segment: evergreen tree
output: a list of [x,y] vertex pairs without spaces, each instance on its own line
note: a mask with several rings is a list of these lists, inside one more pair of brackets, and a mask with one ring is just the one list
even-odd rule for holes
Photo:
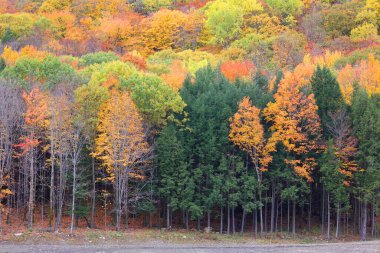
[[[365,90],[357,89],[354,94],[352,102],[353,125],[355,133],[359,140],[359,146],[358,159],[360,167],[364,170],[356,174],[356,178],[357,186],[356,185],[357,196],[362,204],[361,239],[366,241],[367,227],[367,213],[368,203],[371,203],[373,212],[377,208],[380,186],[380,95],[374,95],[370,98]],[[374,212],[371,221],[372,219],[372,230],[375,226],[374,219]]]
[[340,211],[345,209],[348,205],[349,199],[349,193],[347,189],[344,185],[345,176],[340,171],[341,165],[340,161],[336,155],[336,150],[333,143],[332,139],[329,140],[327,150],[325,151],[320,160],[321,168],[322,180],[324,188],[327,192],[327,211],[328,215],[327,228],[327,240],[331,240],[330,229],[331,207],[331,203],[333,203],[336,209],[336,218],[337,222],[336,227],[336,237],[338,237],[339,229],[339,218]]
[[322,67],[318,66],[312,77],[311,81],[311,85],[315,96],[316,102],[318,106],[318,113],[320,117],[325,136],[330,136],[326,126],[331,122],[331,114],[338,111],[343,109],[345,105],[340,89],[339,85],[336,79],[331,72],[327,67]]
[[190,176],[189,170],[182,143],[177,137],[177,129],[173,124],[169,124],[164,128],[157,141],[157,164],[158,168],[159,194],[166,200],[167,206],[167,227],[171,227],[170,211],[174,211],[178,209],[187,210],[190,204],[188,200],[192,201],[192,180]]

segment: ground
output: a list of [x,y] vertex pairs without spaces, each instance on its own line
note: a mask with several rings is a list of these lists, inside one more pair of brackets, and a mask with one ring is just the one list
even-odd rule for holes
[[289,253],[291,252],[314,253],[320,252],[327,253],[331,252],[336,253],[371,253],[380,252],[380,241],[374,241],[372,242],[357,242],[322,244],[281,244],[263,245],[251,243],[249,244],[188,244],[164,244],[155,242],[147,243],[114,246],[108,245],[67,245],[63,244],[55,245],[30,245],[0,244],[0,253],[26,253],[43,252],[64,253],[69,252],[88,253],[92,252],[105,253],[120,253],[124,252],[147,253],[171,253],[188,252],[211,253],[217,252],[222,253],[240,253],[251,252],[258,253],[262,252],[269,253]]
[[20,230],[21,232],[3,233],[0,238],[0,253],[18,253],[51,252],[55,253],[78,252],[82,253],[99,252],[109,253],[113,252],[160,253],[194,252],[206,253],[219,252],[223,253],[258,252],[281,253],[300,252],[313,253],[311,252],[357,253],[364,252],[369,253],[380,252],[380,241],[353,242],[359,238],[349,236],[344,236],[339,240],[328,242],[318,235],[311,236],[293,237],[285,233],[274,236],[268,236],[264,238],[254,238],[253,234],[222,235],[218,233],[207,233],[195,231],[177,230],[170,231],[155,229],[131,229],[121,232],[100,230],[82,229],[76,230],[74,234],[70,234],[68,230],[63,230],[57,233],[53,233],[35,229],[34,231]]

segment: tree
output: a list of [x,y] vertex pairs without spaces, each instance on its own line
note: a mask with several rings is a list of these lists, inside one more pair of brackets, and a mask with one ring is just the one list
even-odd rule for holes
[[325,16],[324,22],[324,26],[328,35],[332,38],[336,38],[342,36],[349,36],[351,31],[356,25],[355,18],[360,7],[360,4],[352,2],[345,2],[345,3],[333,5],[332,7],[328,9],[323,12]]
[[356,84],[359,84],[359,86],[367,91],[369,95],[377,94],[380,93],[379,85],[380,81],[380,62],[371,54],[368,55],[368,60],[362,60],[354,66],[348,64],[340,70],[338,76],[338,80],[344,98],[347,103],[350,103],[354,90]]
[[294,32],[285,32],[276,37],[273,43],[274,56],[279,66],[283,68],[287,67],[291,69],[297,66],[303,59],[305,39],[301,34]]
[[244,1],[228,0],[218,0],[208,3],[206,6],[206,12],[205,12],[207,19],[206,24],[206,28],[210,33],[213,37],[211,39],[211,43],[216,45],[227,46],[235,39],[240,35],[243,22],[243,17],[253,12],[263,10],[262,5],[255,0]]
[[[331,214],[330,210],[331,204],[331,198],[333,198],[333,201],[337,207],[337,233],[338,235],[339,214],[340,204],[343,202],[348,202],[348,197],[346,193],[345,188],[343,184],[343,175],[339,171],[340,163],[335,154],[333,143],[330,141],[327,149],[322,156],[321,161],[321,166],[322,180],[325,190],[327,190],[327,207],[328,211],[327,220],[328,218],[327,225],[327,240],[331,240],[330,231],[330,224],[331,224],[330,220]],[[343,199],[341,198],[346,197]]]
[[[84,122],[84,127],[83,134],[86,138],[86,142],[91,153],[95,153],[95,140],[97,132],[98,118],[98,114],[100,110],[101,105],[109,98],[109,94],[108,89],[102,86],[87,84],[89,85],[84,85],[75,90],[75,107],[78,111],[77,113],[78,121]],[[91,196],[92,199],[91,208],[90,224],[92,228],[94,228],[95,222],[94,215],[95,217],[96,195],[96,176],[95,163],[95,159],[92,155],[91,160],[92,187]]]
[[172,49],[195,49],[197,45],[198,39],[203,27],[203,16],[199,13],[194,11],[189,13],[186,13],[176,10],[161,9],[141,22],[142,32],[140,41],[142,42],[142,48],[139,50],[144,53],[149,53],[157,52],[161,50]]
[[378,37],[378,33],[377,28],[374,24],[365,23],[351,30],[350,37],[352,40],[357,42],[360,41],[364,40],[375,39]]
[[182,62],[178,60],[174,60],[170,66],[170,72],[162,75],[163,80],[172,88],[176,91],[178,91],[182,86],[188,74],[188,72],[183,66]]
[[[359,141],[358,154],[358,163],[361,169],[356,175],[355,177],[357,184],[356,188],[357,194],[362,206],[360,235],[361,233],[361,240],[366,240],[367,228],[367,221],[368,203],[372,203],[372,205],[378,205],[376,198],[380,187],[379,183],[380,174],[379,167],[380,161],[379,152],[380,148],[379,143],[380,116],[379,99],[378,95],[371,96],[370,98],[365,90],[359,88],[354,93],[352,105],[353,130]],[[375,225],[374,219],[372,222],[372,229]],[[374,212],[371,218],[372,220],[374,217]]]
[[[237,112],[230,120],[230,131],[229,136],[230,140],[242,150],[246,152],[250,157],[255,168],[257,176],[258,183],[258,187],[261,188],[262,178],[262,172],[266,170],[267,163],[266,158],[267,160],[266,154],[264,150],[264,129],[261,123],[259,114],[261,110],[251,105],[249,98],[245,97],[239,104],[239,108]],[[262,208],[260,208],[260,214],[261,234],[263,231],[263,223]],[[261,201],[261,190],[259,190],[259,201]]]
[[129,209],[128,203],[130,198],[130,180],[134,179],[143,180],[144,174],[141,167],[146,163],[149,157],[150,148],[145,138],[142,119],[128,93],[114,93],[102,106],[99,115],[99,123],[97,129],[99,133],[96,139],[96,151],[93,155],[101,160],[108,174],[108,179],[113,182],[114,190],[114,199],[116,212],[115,216],[116,220],[116,229],[120,231],[121,215],[125,213],[128,223]]
[[331,116],[339,111],[344,109],[345,105],[340,89],[339,85],[335,78],[327,67],[322,67],[318,66],[311,79],[311,85],[315,97],[316,103],[318,106],[318,112],[324,131],[325,135],[329,136],[328,126],[332,122]]
[[131,92],[131,96],[139,111],[146,121],[152,127],[160,128],[165,125],[167,121],[174,120],[174,115],[182,113],[185,104],[180,95],[170,87],[162,81],[162,79],[157,76],[152,74],[148,75],[138,73],[131,76],[129,79],[122,83],[122,88],[124,88]]
[[71,110],[72,108],[71,99],[67,94],[64,88],[59,88],[49,97],[48,112],[49,118],[46,131],[46,135],[48,142],[46,149],[50,151],[50,159],[47,161],[51,168],[50,189],[50,196],[49,225],[51,228],[54,214],[55,216],[54,231],[58,231],[62,225],[62,219],[64,211],[65,198],[65,194],[68,180],[67,175],[72,165],[70,160],[71,150],[71,144],[78,139],[70,134],[75,131],[72,125]]
[[282,25],[279,18],[275,16],[272,16],[267,13],[260,13],[260,14],[247,17],[244,18],[243,30],[244,34],[248,35],[249,34],[257,34],[261,35],[265,38],[269,38],[280,34],[286,30],[286,27]]
[[282,1],[280,0],[267,0],[267,3],[274,9],[279,12],[282,16],[286,17],[287,16],[295,16],[301,14],[303,5],[303,2],[299,0]]
[[119,60],[119,58],[115,53],[111,52],[96,52],[98,53],[93,53],[87,54],[82,56],[79,61],[78,64],[79,67],[84,67],[89,66],[95,64],[100,64],[114,61]]
[[97,29],[97,37],[100,41],[102,43],[101,46],[103,50],[111,50],[123,54],[128,50],[135,49],[142,50],[140,49],[144,49],[138,46],[141,44],[141,34],[139,34],[139,28],[142,17],[135,13],[132,12],[121,16],[102,18],[100,25]]
[[13,149],[18,137],[16,133],[21,130],[20,128],[22,121],[22,116],[21,114],[23,110],[22,105],[22,101],[20,101],[18,89],[9,86],[11,85],[5,81],[0,79],[0,222],[2,219],[2,212],[4,212],[6,206],[3,204],[8,196],[15,193],[14,188],[12,184],[14,180],[12,170],[12,165],[16,162],[12,158],[15,150]]
[[282,143],[287,151],[295,155],[295,159],[286,161],[291,164],[296,174],[312,182],[311,172],[316,166],[315,160],[312,156],[314,152],[318,151],[318,143],[320,136],[320,120],[317,111],[318,107],[316,105],[313,93],[308,95],[301,91],[304,84],[300,78],[294,73],[287,72],[280,83],[277,92],[274,96],[275,101],[268,104],[267,108],[264,109],[263,114],[267,122],[271,124],[269,129],[272,134],[269,138],[267,145],[268,151],[272,152],[276,150],[276,146],[278,142]]
[[24,57],[17,61],[14,66],[8,66],[1,72],[1,76],[5,78],[9,78],[15,80],[19,86],[26,88],[32,88],[29,86],[37,85],[41,85],[48,89],[56,87],[59,84],[64,83],[75,84],[79,79],[77,74],[72,67],[67,64],[63,63],[57,58],[49,55],[43,59]]
[[190,175],[189,166],[188,162],[186,161],[185,152],[182,142],[178,137],[177,128],[172,124],[166,126],[159,136],[156,147],[157,151],[157,157],[159,188],[159,195],[166,199],[167,205],[167,228],[171,227],[170,211],[171,212],[179,209],[186,213],[186,219],[185,224],[188,229],[189,210],[193,196],[194,186],[192,178]]
[[255,71],[255,67],[253,63],[248,60],[244,60],[246,61],[227,61],[223,63],[220,67],[223,74],[230,82],[233,82],[238,78],[242,80],[249,80],[251,76],[254,72]]
[[[198,218],[198,229],[200,229],[200,219],[203,214],[207,213],[207,227],[211,227],[211,213],[215,204],[220,204],[216,188],[220,187],[216,178],[217,174],[216,172],[221,165],[222,158],[229,154],[231,147],[228,138],[228,120],[232,115],[235,110],[237,102],[241,97],[238,92],[237,86],[232,85],[218,72],[209,67],[199,71],[196,75],[196,82],[192,83],[189,78],[185,82],[180,92],[186,105],[184,111],[187,116],[185,127],[192,130],[184,133],[184,144],[186,152],[186,156],[191,162],[191,171],[195,186],[194,199],[194,203],[190,210],[193,218]],[[228,207],[229,212],[237,206],[237,199]]]
[[26,135],[20,138],[20,143],[15,146],[21,150],[18,154],[18,156],[26,156],[29,161],[29,189],[28,212],[28,228],[32,228],[33,222],[34,205],[35,195],[35,191],[36,155],[36,147],[40,144],[41,140],[41,131],[46,127],[47,107],[47,98],[45,93],[40,91],[39,88],[34,88],[28,93],[24,91],[22,96],[24,100],[26,105],[25,122],[25,129]]

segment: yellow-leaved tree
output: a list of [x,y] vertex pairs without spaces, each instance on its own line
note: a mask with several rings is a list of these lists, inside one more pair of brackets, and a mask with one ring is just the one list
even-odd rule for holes
[[274,96],[275,101],[269,103],[267,107],[264,109],[263,114],[267,122],[271,124],[270,131],[273,134],[269,137],[266,149],[270,152],[275,152],[278,143],[282,143],[286,151],[292,155],[293,159],[285,160],[292,167],[297,175],[306,179],[312,182],[311,173],[316,166],[316,162],[312,155],[313,153],[318,151],[319,147],[318,143],[321,131],[320,119],[317,113],[317,106],[313,94],[307,94],[302,91],[305,85],[305,81],[303,77],[294,73],[287,72],[279,85],[277,93]]
[[[259,199],[261,202],[261,190],[262,172],[266,170],[266,166],[269,162],[267,153],[265,150],[264,128],[260,119],[260,109],[252,105],[248,97],[244,97],[239,104],[238,112],[230,119],[230,130],[229,137],[232,142],[249,155],[256,170],[259,187]],[[260,214],[261,234],[263,231],[263,217],[262,208],[260,205]]]
[[140,168],[149,160],[150,148],[145,136],[142,119],[138,112],[136,107],[128,93],[115,93],[101,106],[97,130],[99,134],[96,140],[96,151],[93,155],[102,161],[105,168],[109,175],[108,179],[113,181],[116,216],[116,229],[120,231],[121,215],[124,213],[128,218],[128,202],[131,197],[130,194],[131,180],[144,180],[144,171]]

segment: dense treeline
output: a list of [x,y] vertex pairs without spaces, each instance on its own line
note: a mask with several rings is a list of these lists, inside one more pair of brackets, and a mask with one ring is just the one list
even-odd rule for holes
[[76,0],[16,1],[0,0],[0,229],[19,221],[26,223],[29,229],[39,223],[55,232],[66,227],[65,218],[70,220],[71,233],[83,219],[90,228],[114,226],[117,230],[126,229],[136,220],[142,220],[140,226],[214,230],[223,233],[252,232],[257,236],[282,232],[295,234],[318,227],[322,235],[328,239],[350,233],[359,234],[364,241],[368,235],[377,236],[377,222],[380,205],[380,119],[379,3],[375,0],[357,1],[284,1],[268,0],[162,1]]

